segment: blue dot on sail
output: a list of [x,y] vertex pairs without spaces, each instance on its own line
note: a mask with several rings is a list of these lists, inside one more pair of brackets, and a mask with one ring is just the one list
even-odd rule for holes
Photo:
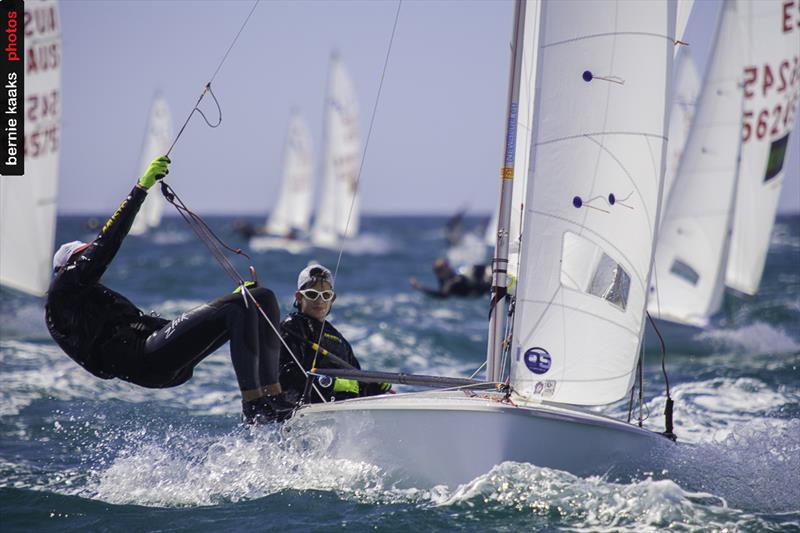
[[611,192],[608,196],[608,200],[610,205],[614,205],[616,201],[615,195],[612,193]]
[[583,72],[582,77],[584,81],[589,82],[593,79],[593,74],[588,70],[587,70]]
[[579,196],[575,196],[573,199],[572,203],[575,208],[580,208],[582,205],[582,200]]

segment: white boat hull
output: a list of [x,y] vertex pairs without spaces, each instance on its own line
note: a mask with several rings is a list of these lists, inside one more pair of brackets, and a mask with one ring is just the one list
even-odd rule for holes
[[249,245],[250,249],[256,251],[279,250],[284,250],[293,254],[299,254],[304,252],[310,247],[307,241],[286,238],[266,235],[256,236],[250,238]]
[[398,484],[418,487],[444,484],[452,486],[467,482],[505,461],[523,462],[570,472],[580,476],[629,473],[657,467],[658,450],[674,444],[661,435],[588,411],[542,404],[522,406],[499,402],[502,396],[494,393],[481,393],[471,396],[463,392],[435,392],[392,395],[305,406],[284,426],[284,431],[299,442],[323,448],[325,454],[334,458],[366,462],[380,467]]

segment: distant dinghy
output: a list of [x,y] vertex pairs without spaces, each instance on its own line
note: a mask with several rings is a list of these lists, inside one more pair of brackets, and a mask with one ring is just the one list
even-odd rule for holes
[[[143,174],[152,160],[167,153],[173,138],[172,119],[166,100],[158,94],[152,104],[149,116],[147,128],[143,142],[139,168],[139,175]],[[157,227],[161,221],[164,204],[159,187],[153,187],[147,196],[136,217],[129,233],[133,235],[142,235],[150,229]]]
[[281,186],[278,198],[264,228],[264,234],[252,236],[249,242],[251,249],[258,251],[277,249],[283,249],[293,253],[300,253],[309,247],[308,236],[313,188],[313,156],[310,130],[302,117],[295,113],[290,119],[284,150]]
[[358,125],[358,103],[353,84],[351,79],[338,55],[334,54],[331,59],[325,110],[322,188],[315,220],[311,234],[311,241],[315,246],[334,249],[340,247],[342,239],[353,238],[359,233],[360,221],[360,210],[357,187],[362,156],[360,136]]
[[704,327],[721,306],[739,173],[739,159],[741,131],[740,112],[742,108],[740,28],[736,2],[725,2],[722,8],[704,84],[697,100],[696,113],[681,156],[674,182],[662,219],[659,235],[648,309],[653,317],[693,326]]

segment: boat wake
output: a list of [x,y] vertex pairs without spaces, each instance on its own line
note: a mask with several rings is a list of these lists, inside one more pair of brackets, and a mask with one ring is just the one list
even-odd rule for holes
[[386,235],[368,233],[370,234],[360,234],[354,238],[345,240],[342,246],[344,253],[355,255],[384,255],[392,251],[392,242]]
[[[580,478],[566,472],[507,461],[467,483],[454,488],[439,486],[430,489],[398,488],[384,472],[369,463],[326,458],[324,434],[319,435],[320,442],[287,438],[276,427],[240,428],[222,436],[210,436],[203,427],[136,428],[130,427],[108,436],[86,459],[91,463],[84,474],[78,469],[61,474],[52,489],[56,492],[109,503],[164,507],[196,507],[263,498],[291,492],[321,491],[331,493],[341,500],[374,505],[410,504],[441,517],[459,516],[484,520],[507,519],[509,513],[523,518],[532,528],[568,523],[573,530],[657,531],[667,527],[705,527],[759,529],[766,525],[755,510],[788,511],[784,521],[795,523],[800,516],[791,506],[797,502],[796,475],[780,471],[774,463],[767,471],[753,475],[766,465],[757,460],[740,473],[735,470],[746,465],[744,445],[760,444],[759,453],[768,445],[755,427],[717,445],[718,449],[701,446],[681,455],[681,475],[694,471],[694,477],[678,482],[646,474],[640,479],[621,484],[603,477]],[[764,491],[765,476],[779,476]],[[731,500],[745,502],[741,507],[730,507]],[[117,451],[114,457],[107,456],[111,447]],[[787,429],[796,438],[797,427]],[[708,493],[729,495],[732,500]],[[711,474],[722,468],[723,476]]]
[[717,350],[721,349],[734,350],[752,354],[777,353],[783,354],[800,352],[800,343],[788,333],[782,329],[764,322],[756,322],[734,329],[709,329],[701,332],[695,337],[696,341],[710,344]]

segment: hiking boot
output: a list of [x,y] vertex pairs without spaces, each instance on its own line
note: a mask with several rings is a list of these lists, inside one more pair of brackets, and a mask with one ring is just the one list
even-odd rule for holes
[[296,405],[286,399],[285,393],[281,393],[273,396],[264,396],[251,401],[242,401],[242,419],[244,423],[251,424],[262,424],[276,421],[281,422],[291,417]]

